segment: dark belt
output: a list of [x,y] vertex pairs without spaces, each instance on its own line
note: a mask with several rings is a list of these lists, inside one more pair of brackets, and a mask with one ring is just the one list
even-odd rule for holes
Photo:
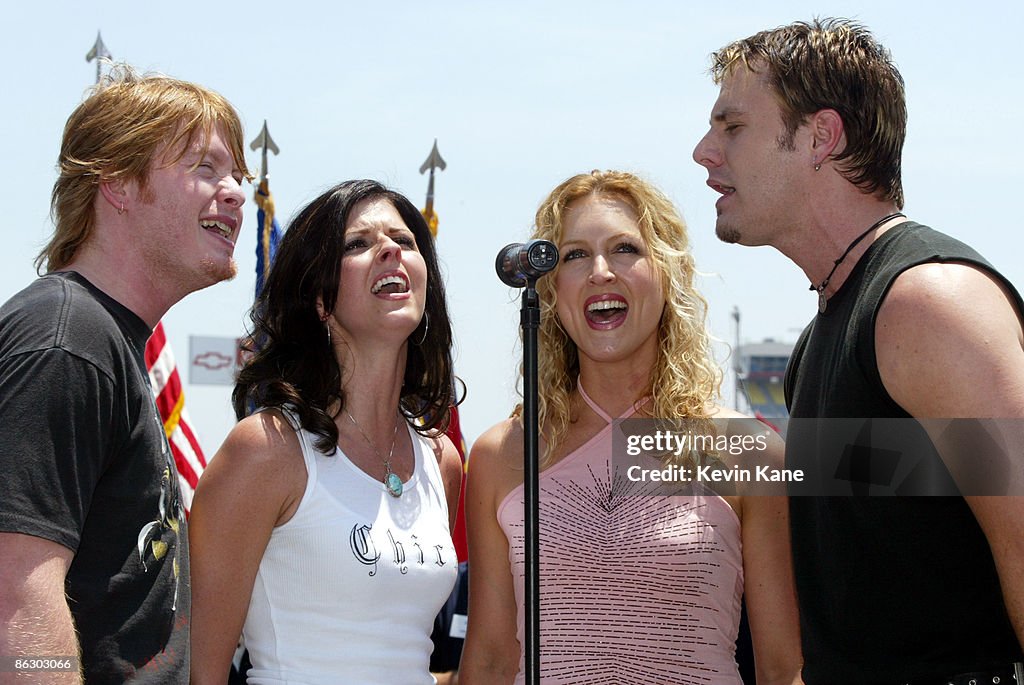
[[908,683],[903,685],[1024,685],[1024,664],[1019,662],[1006,667],[983,671],[962,673],[946,678]]

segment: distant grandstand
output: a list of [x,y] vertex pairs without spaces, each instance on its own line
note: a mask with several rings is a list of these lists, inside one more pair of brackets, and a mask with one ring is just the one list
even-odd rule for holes
[[750,413],[767,419],[788,417],[784,399],[783,380],[787,364],[794,344],[777,342],[772,339],[767,339],[760,343],[750,343],[740,346],[737,354],[736,381],[748,403]]

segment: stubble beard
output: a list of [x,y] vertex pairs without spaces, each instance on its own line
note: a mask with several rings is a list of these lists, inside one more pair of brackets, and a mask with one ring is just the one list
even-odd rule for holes
[[152,272],[163,272],[162,280],[168,286],[177,288],[177,300],[179,301],[189,294],[203,290],[215,284],[233,279],[237,274],[237,264],[233,257],[227,261],[214,259],[210,257],[203,257],[198,264],[198,268],[194,267],[190,270],[174,263],[172,255],[166,255],[155,263],[160,264]]
[[736,227],[726,223],[719,217],[716,223],[716,236],[723,242],[729,244],[738,244],[741,238],[741,233]]
[[237,274],[238,269],[236,260],[232,257],[227,263],[219,262],[210,258],[204,258],[201,262],[200,266],[203,273],[209,277],[210,281],[198,289],[221,282],[233,280]]

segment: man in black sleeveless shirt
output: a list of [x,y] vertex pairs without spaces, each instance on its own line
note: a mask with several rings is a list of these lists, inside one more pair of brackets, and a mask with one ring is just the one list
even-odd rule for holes
[[[708,185],[720,193],[716,233],[725,242],[773,246],[802,268],[818,295],[819,313],[800,338],[786,374],[787,401],[791,417],[786,461],[810,474],[810,487],[790,498],[790,520],[807,683],[1008,683],[1024,681],[1024,497],[992,497],[988,494],[1020,494],[1024,460],[1024,338],[1021,321],[1024,304],[1016,290],[969,246],[904,218],[900,168],[906,121],[903,81],[889,54],[866,29],[845,19],[788,25],[732,43],[713,55],[711,72],[720,89],[708,133],[695,148],[693,158],[709,171]],[[988,468],[978,479],[978,463]]]
[[124,683],[185,684],[189,682],[190,614],[188,535],[174,465],[149,384],[143,349],[154,327],[169,308],[188,293],[234,276],[233,248],[241,226],[244,197],[239,183],[247,176],[240,119],[222,96],[193,84],[161,76],[140,76],[124,66],[115,68],[76,109],[66,124],[53,196],[54,235],[36,263],[47,272],[0,307],[0,680],[47,683]]

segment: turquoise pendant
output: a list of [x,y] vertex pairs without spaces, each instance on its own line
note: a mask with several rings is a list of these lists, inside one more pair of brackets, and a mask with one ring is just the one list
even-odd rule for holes
[[394,473],[389,471],[385,476],[384,483],[390,495],[397,498],[402,495],[404,487],[400,478]]

